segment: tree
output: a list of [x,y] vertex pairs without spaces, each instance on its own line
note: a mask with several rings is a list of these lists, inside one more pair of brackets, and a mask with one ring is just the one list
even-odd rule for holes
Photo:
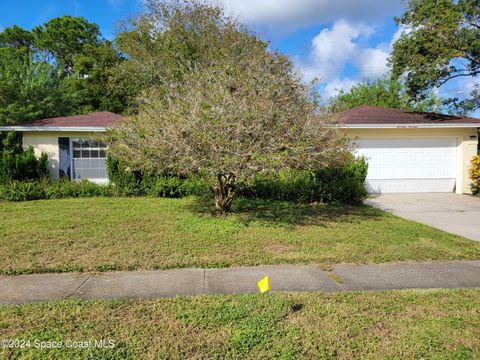
[[[75,114],[103,110],[122,113],[125,109],[125,102],[122,96],[109,86],[109,75],[112,67],[123,59],[109,41],[102,39],[97,25],[78,17],[63,16],[59,18],[54,18],[30,31],[15,25],[0,32],[0,48],[2,52],[4,73],[0,75],[0,108],[0,121],[14,123],[46,116]],[[11,58],[11,64],[5,59]]]
[[91,45],[97,46],[101,44],[100,33],[98,25],[88,22],[85,18],[81,17],[61,16],[63,17],[54,18],[42,25],[35,27],[32,31],[35,37],[35,44],[38,49],[45,52],[47,60],[52,57],[64,70],[67,77],[73,73],[74,59],[78,54],[84,53],[85,47]]
[[0,46],[10,46],[19,49],[23,48],[30,49],[33,45],[34,41],[34,37],[31,32],[20,27],[14,24],[11,28],[7,28],[2,32],[0,34]]
[[398,80],[393,80],[384,78],[376,80],[366,80],[352,87],[348,92],[340,91],[338,95],[330,99],[328,106],[332,111],[336,112],[354,108],[359,106],[366,105],[420,111],[433,111],[437,107],[447,104],[444,99],[437,99],[431,92],[426,99],[416,102],[412,101],[408,95],[403,84]]
[[[300,76],[294,72],[292,63],[286,56],[267,51],[267,45],[231,19],[227,18],[219,8],[195,4],[178,4],[169,14],[184,19],[193,19],[189,16],[194,13],[202,20],[193,27],[189,20],[182,24],[168,21],[156,23],[163,33],[170,33],[167,39],[193,31],[203,34],[202,42],[211,50],[210,56],[189,54],[186,61],[168,64],[170,69],[178,69],[177,73],[162,77],[162,82],[144,93],[138,115],[130,117],[117,129],[109,130],[106,140],[109,144],[111,154],[123,160],[133,169],[140,169],[152,173],[174,174],[182,176],[194,173],[203,175],[209,180],[215,195],[215,206],[221,213],[229,211],[235,195],[237,180],[247,178],[258,172],[274,172],[284,168],[303,169],[318,169],[330,164],[344,160],[348,153],[345,141],[333,125],[333,118],[318,115],[316,102],[309,88],[302,83]],[[157,10],[163,11],[163,5],[159,4]]]
[[83,113],[101,110],[119,113],[123,113],[125,109],[124,99],[118,94],[114,90],[109,84],[109,78],[112,68],[123,60],[118,53],[113,47],[111,42],[105,41],[98,45],[89,44],[84,47],[83,53],[77,54],[73,60],[73,74],[64,80],[69,93],[72,94],[75,109],[79,112]]
[[62,88],[62,75],[50,64],[42,62],[35,62],[32,53],[25,53],[24,51],[9,47],[0,47],[0,124],[8,125],[36,119],[63,115],[71,111],[69,95]]
[[[480,8],[478,0],[409,0],[404,13],[400,18],[396,19],[397,23],[407,29],[394,45],[390,61],[393,67],[393,78],[405,77],[409,95],[416,100],[425,98],[426,94],[433,89],[442,85],[455,78],[474,77],[480,74]],[[467,110],[474,110],[480,107],[480,95],[477,84],[469,99],[461,104]]]
[[[131,112],[135,112],[138,104],[137,98],[146,90],[154,86],[181,80],[187,69],[195,64],[208,62],[211,57],[219,53],[218,49],[224,47],[223,42],[227,41],[232,36],[248,36],[238,33],[234,22],[223,22],[219,19],[223,16],[219,7],[211,7],[201,3],[178,0],[169,2],[165,1],[147,0],[145,4],[145,11],[137,16],[121,23],[115,41],[115,45],[128,61],[119,62],[112,70],[109,83],[116,93],[121,94]],[[177,11],[182,5],[185,11]],[[220,21],[216,24],[212,19]]]

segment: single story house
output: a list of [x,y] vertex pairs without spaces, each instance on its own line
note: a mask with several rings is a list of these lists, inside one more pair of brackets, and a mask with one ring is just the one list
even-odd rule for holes
[[362,106],[342,112],[343,122],[342,127],[351,139],[355,139],[355,154],[364,156],[368,159],[369,167],[367,178],[367,187],[370,193],[400,193],[443,192],[470,193],[470,183],[468,173],[471,159],[477,154],[479,119],[431,113],[425,113],[368,106]]
[[44,152],[48,155],[49,161],[48,168],[50,176],[54,179],[65,176],[71,179],[87,179],[94,182],[101,183],[108,182],[106,167],[106,146],[96,141],[94,135],[104,131],[108,128],[115,127],[123,116],[109,112],[96,112],[88,114],[53,118],[32,121],[16,126],[0,126],[0,131],[9,131],[14,130],[22,133],[22,141],[24,147],[32,146],[37,156]]
[[[341,127],[354,142],[356,155],[364,156],[368,159],[369,167],[367,179],[368,190],[372,193],[411,192],[447,192],[470,193],[468,170],[472,157],[477,155],[479,119],[430,113],[424,113],[368,106],[362,106],[342,113]],[[122,116],[108,112],[98,112],[90,114],[39,120],[17,126],[0,126],[0,131],[14,130],[23,134],[23,146],[32,146],[38,156],[43,151],[49,155],[49,171],[52,178],[66,176],[71,179],[86,179],[97,182],[107,182],[107,177],[105,160],[106,147],[92,139],[92,135],[117,125]]]

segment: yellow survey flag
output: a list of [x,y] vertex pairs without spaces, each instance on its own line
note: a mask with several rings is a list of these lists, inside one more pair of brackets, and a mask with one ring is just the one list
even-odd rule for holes
[[268,276],[266,276],[258,282],[258,286],[261,294],[269,290],[269,280]]

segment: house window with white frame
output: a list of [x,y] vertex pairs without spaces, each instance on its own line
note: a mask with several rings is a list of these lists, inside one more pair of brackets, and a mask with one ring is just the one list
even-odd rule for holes
[[71,139],[72,163],[73,173],[73,179],[85,179],[102,182],[108,180],[106,165],[106,154],[107,146],[95,140],[87,138],[81,139]]

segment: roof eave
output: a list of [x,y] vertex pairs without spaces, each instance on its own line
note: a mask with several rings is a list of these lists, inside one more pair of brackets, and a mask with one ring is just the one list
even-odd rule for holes
[[[480,123],[442,124],[429,124],[423,123],[425,124],[342,124],[337,127],[344,129],[379,129],[402,128],[480,128]],[[11,130],[22,132],[105,132],[108,127],[96,127],[74,126],[0,126],[0,131],[13,131]]]
[[106,131],[107,127],[98,127],[76,126],[0,126],[0,131],[7,131],[30,132],[102,132]]
[[459,128],[480,128],[480,123],[460,123],[456,124],[452,123],[446,124],[423,123],[421,124],[340,124],[338,128],[347,129],[379,129],[402,128],[406,128],[404,129],[413,128]]

